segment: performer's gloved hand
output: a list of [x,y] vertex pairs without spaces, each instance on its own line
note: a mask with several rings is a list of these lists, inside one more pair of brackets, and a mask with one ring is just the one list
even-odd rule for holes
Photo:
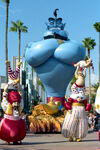
[[72,110],[68,110],[69,113],[72,114]]

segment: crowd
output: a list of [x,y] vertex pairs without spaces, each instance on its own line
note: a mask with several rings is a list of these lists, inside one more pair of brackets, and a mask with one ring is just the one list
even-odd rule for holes
[[89,129],[93,129],[91,130],[96,131],[100,130],[100,115],[99,115],[96,113],[89,113],[88,116],[88,123]]

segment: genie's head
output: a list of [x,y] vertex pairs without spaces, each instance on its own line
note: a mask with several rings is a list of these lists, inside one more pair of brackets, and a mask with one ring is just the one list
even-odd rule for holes
[[44,39],[55,38],[57,39],[68,40],[68,36],[66,31],[64,30],[65,24],[66,23],[62,23],[62,18],[57,18],[57,10],[59,9],[55,9],[54,14],[55,18],[50,17],[48,20],[48,23],[46,23],[47,27],[47,30],[44,34]]
[[55,29],[64,30],[65,24],[62,23],[62,18],[51,18],[51,17],[47,20],[49,21],[47,25],[46,23],[47,27],[47,29],[50,30]]

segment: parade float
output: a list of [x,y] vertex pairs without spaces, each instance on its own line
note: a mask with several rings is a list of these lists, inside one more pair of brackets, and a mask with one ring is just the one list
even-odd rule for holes
[[55,9],[54,14],[54,18],[50,17],[48,20],[47,27],[47,31],[44,33],[43,40],[37,42],[33,42],[29,43],[26,49],[25,56],[26,60],[30,66],[34,68],[43,84],[47,95],[47,104],[42,104],[35,106],[31,116],[29,116],[30,126],[30,130],[33,132],[61,132],[61,128],[64,117],[65,112],[64,109],[64,105],[66,101],[65,95],[66,89],[69,83],[73,77],[76,68],[73,65],[73,63],[76,63],[84,59],[85,53],[85,49],[82,45],[82,44],[76,41],[72,40],[69,39],[68,36],[67,32],[64,30],[65,26],[62,19],[57,17],[57,13],[58,9]]
[[[19,62],[17,67],[15,71],[12,70],[9,61],[6,61],[6,62],[8,66],[8,72],[9,80],[5,87],[4,86],[3,97],[1,104],[1,106],[4,112],[4,116],[1,118],[0,123],[0,139],[6,141],[6,144],[11,144],[9,143],[17,144],[21,144],[21,143],[24,138],[26,134],[26,126],[25,122],[21,117],[21,112],[23,108],[23,102],[22,98],[21,91],[19,91],[19,86],[18,88],[19,81],[18,76],[20,72],[20,68],[21,62]],[[11,88],[9,92],[9,87]]]

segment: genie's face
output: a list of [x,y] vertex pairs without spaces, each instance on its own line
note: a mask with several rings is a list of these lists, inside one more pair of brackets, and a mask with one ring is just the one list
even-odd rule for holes
[[56,18],[58,19],[52,18],[47,19],[49,20],[49,22],[47,26],[48,30],[52,30],[53,28],[56,29],[54,28],[61,30],[63,30],[65,25],[65,24],[62,23],[62,18]]
[[47,30],[44,34],[44,39],[54,38],[57,39],[68,40],[68,36],[66,31],[64,30],[65,24],[62,23],[62,18],[49,18],[48,21],[49,19],[49,23],[47,25]]

